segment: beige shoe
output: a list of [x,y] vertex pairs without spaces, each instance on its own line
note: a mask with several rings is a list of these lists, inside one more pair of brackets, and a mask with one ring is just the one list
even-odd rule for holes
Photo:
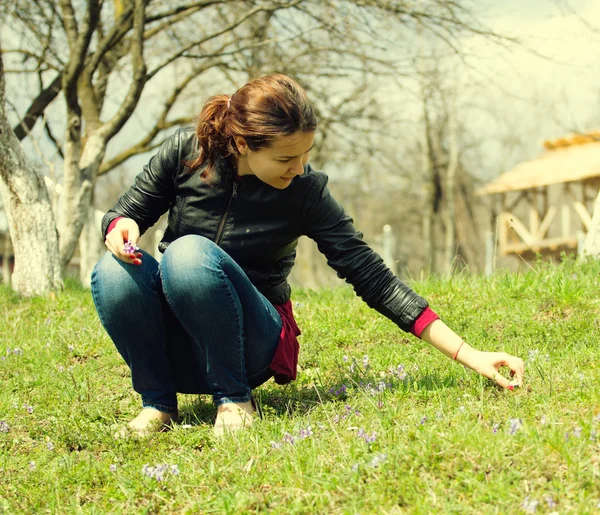
[[126,427],[121,428],[115,435],[116,438],[123,438],[129,436],[147,436],[152,433],[165,431],[169,429],[178,417],[178,412],[170,413],[162,412],[153,408],[143,408],[137,417],[128,423]]
[[223,404],[218,407],[216,420],[214,427],[214,434],[217,436],[222,436],[227,432],[233,432],[251,426],[253,422],[253,417],[256,410],[253,400],[243,403],[229,403]]

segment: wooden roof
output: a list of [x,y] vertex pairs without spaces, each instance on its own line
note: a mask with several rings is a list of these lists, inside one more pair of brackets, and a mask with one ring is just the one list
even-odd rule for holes
[[477,190],[477,195],[482,195],[524,190],[554,184],[579,181],[596,177],[600,177],[600,142],[593,133],[582,135],[578,135],[558,140],[545,142],[544,146],[549,149],[539,158],[521,163],[511,170],[502,174],[490,183]]

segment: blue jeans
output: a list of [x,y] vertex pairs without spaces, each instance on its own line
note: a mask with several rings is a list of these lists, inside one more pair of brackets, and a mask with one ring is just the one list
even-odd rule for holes
[[92,295],[101,323],[131,370],[133,389],[142,395],[143,406],[173,413],[177,408],[176,392],[212,394],[216,405],[250,401],[252,389],[268,380],[273,374],[269,367],[276,349],[282,325],[280,316],[274,307],[252,284],[241,268],[221,248],[202,236],[188,235],[171,242],[160,263],[142,250],[142,265],[125,264],[107,251],[92,272]]

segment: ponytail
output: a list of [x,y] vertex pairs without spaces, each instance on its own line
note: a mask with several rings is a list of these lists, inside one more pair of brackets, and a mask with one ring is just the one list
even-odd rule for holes
[[233,136],[240,136],[245,139],[250,149],[254,151],[269,147],[276,138],[299,132],[315,132],[317,124],[313,108],[304,90],[292,79],[282,74],[274,74],[258,78],[248,83],[230,96],[222,94],[213,96],[204,104],[197,123],[196,133],[199,145],[199,156],[191,163],[184,163],[194,171],[202,167],[201,177],[210,181],[217,174],[217,163],[221,158],[233,165],[233,157],[238,154]]

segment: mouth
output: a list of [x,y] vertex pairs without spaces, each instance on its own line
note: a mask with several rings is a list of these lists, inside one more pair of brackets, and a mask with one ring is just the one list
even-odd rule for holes
[[293,180],[295,176],[291,176],[293,177],[281,177],[282,180],[286,181],[290,182],[289,181]]

